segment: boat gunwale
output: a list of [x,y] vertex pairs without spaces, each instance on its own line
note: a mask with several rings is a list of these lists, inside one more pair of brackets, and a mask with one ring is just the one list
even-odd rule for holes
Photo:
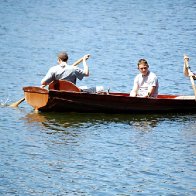
[[129,93],[113,92],[104,92],[96,93],[80,92],[69,91],[59,90],[49,90],[49,95],[51,91],[52,92],[62,93],[75,94],[81,94],[97,96],[107,96],[122,97],[126,97],[132,99],[138,99],[155,100],[178,100],[183,101],[181,100],[191,101],[195,101],[195,100],[194,96],[186,95],[177,95],[163,94],[159,94],[156,98],[152,97],[135,97],[129,96]]

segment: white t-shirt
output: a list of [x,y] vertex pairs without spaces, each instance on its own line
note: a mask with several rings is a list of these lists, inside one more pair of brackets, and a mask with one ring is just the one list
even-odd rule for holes
[[153,97],[157,97],[158,93],[158,79],[156,75],[152,72],[148,71],[150,72],[145,76],[144,77],[141,73],[136,76],[134,80],[134,85],[133,89],[136,85],[138,87],[137,96],[142,97],[146,96],[148,93],[148,89],[152,87],[156,87],[154,93],[150,96]]

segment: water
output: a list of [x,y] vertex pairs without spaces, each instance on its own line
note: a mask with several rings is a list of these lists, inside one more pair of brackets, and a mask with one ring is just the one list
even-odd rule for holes
[[130,195],[196,195],[195,182],[195,164],[196,114],[131,115],[81,114],[36,113],[25,103],[14,109],[4,105],[17,101],[23,97],[22,87],[30,85],[39,86],[42,78],[49,68],[56,63],[56,54],[63,49],[69,53],[69,62],[72,63],[84,55],[90,53],[91,57],[88,61],[90,68],[90,77],[78,82],[78,85],[102,85],[112,91],[129,92],[132,86],[134,77],[138,72],[136,65],[139,58],[146,58],[150,65],[150,69],[158,74],[160,86],[160,93],[187,95],[194,95],[189,79],[184,77],[182,70],[184,52],[190,56],[190,64],[193,70],[196,70],[195,62],[196,58],[195,34],[196,30],[196,5],[195,1],[176,0],[172,1],[134,1],[130,0],[112,1],[107,0],[101,1],[51,0],[37,1],[1,0],[0,5],[0,15],[1,19],[0,30],[0,57],[1,61],[0,114],[0,195],[89,195],[104,196],[117,195],[121,196]]

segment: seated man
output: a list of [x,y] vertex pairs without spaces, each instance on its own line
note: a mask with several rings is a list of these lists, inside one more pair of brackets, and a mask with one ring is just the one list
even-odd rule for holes
[[[89,57],[91,55],[84,55],[83,60],[83,69],[78,68],[77,66],[69,65],[67,64],[68,58],[68,54],[65,52],[60,52],[58,55],[58,61],[57,59],[58,64],[50,68],[49,70],[41,82],[41,87],[43,88],[48,85],[52,82],[56,80],[66,80],[76,85],[76,81],[77,79],[81,80],[85,77],[88,77],[89,75],[89,69],[88,65],[86,61]],[[82,91],[90,93],[94,93],[101,92],[104,90],[102,86],[100,87],[98,86],[90,88],[86,87],[79,87]]]
[[158,94],[158,79],[156,75],[153,72],[149,71],[149,67],[148,62],[144,59],[140,59],[138,62],[138,68],[140,72],[135,78],[134,81],[134,83],[132,91],[130,92],[130,96],[136,97],[134,96],[143,97],[151,97],[156,98]]
[[52,81],[57,80],[66,80],[71,82],[75,84],[77,79],[82,80],[84,76],[85,77],[89,76],[89,69],[87,64],[86,61],[89,57],[89,55],[85,55],[83,58],[83,69],[81,69],[75,66],[69,65],[67,64],[68,58],[68,54],[65,52],[60,52],[58,55],[58,63],[57,65],[50,68],[48,72],[42,80],[41,83],[42,86],[40,87],[45,87],[45,86],[50,84]]

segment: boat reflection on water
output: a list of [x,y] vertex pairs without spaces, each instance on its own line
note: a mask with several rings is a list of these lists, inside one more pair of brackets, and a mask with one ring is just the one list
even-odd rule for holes
[[184,122],[188,120],[191,115],[177,114],[163,114],[165,115],[157,114],[138,114],[134,115],[120,114],[116,114],[108,115],[110,114],[84,113],[57,113],[53,112],[45,113],[36,113],[32,112],[34,113],[28,113],[24,118],[27,123],[31,124],[31,125],[36,123],[36,124],[46,128],[51,131],[67,131],[67,128],[71,128],[90,127],[97,125],[101,125],[100,126],[108,124],[116,124],[120,123],[121,124],[128,125],[131,127],[141,131],[150,131],[154,128],[155,128],[162,122],[171,121]]

